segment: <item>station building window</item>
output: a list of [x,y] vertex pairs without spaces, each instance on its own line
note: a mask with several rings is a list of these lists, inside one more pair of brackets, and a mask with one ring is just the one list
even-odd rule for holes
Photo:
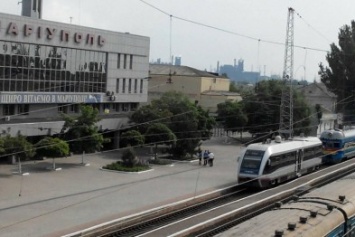
[[121,61],[121,55],[119,52],[117,55],[117,69],[120,69]]
[[67,114],[69,109],[67,108],[71,106],[68,104],[58,104],[58,112],[62,113]]
[[29,115],[29,104],[19,104],[18,107],[18,114],[21,115]]
[[125,93],[126,85],[126,80],[127,79],[123,78],[122,83],[122,93]]
[[3,107],[3,115],[6,116],[11,115],[15,115],[15,105],[11,104],[4,104]]
[[133,55],[130,55],[130,58],[129,69],[133,69]]
[[123,67],[125,70],[127,67],[127,54],[124,54],[124,58]]
[[128,93],[131,93],[132,89],[132,79],[128,79]]
[[116,79],[116,93],[117,93],[121,92],[119,90],[120,86],[119,88],[120,79]]
[[137,83],[138,79],[134,79],[134,93],[137,93],[137,85],[138,81]]
[[94,92],[101,93],[105,92],[107,81],[106,67],[107,63],[107,53],[102,52],[43,45],[0,41],[0,91],[33,92]]

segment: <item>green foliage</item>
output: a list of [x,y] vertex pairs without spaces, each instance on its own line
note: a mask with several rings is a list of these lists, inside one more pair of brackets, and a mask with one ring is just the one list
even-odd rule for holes
[[63,157],[69,155],[69,146],[67,142],[58,138],[46,137],[41,140],[35,145],[36,149],[38,155],[42,157],[54,158]]
[[218,108],[217,113],[217,120],[221,122],[223,126],[226,131],[233,131],[231,132],[241,131],[245,125],[246,125],[248,120],[247,115],[243,112],[243,108],[241,103],[237,102],[227,101],[226,102],[218,104],[217,107]]
[[319,125],[321,123],[321,119],[323,115],[322,110],[320,104],[316,104],[315,107],[317,115],[318,123]]
[[[5,152],[4,143],[4,139],[0,137],[0,155],[3,155]],[[1,156],[0,158],[1,160]]]
[[209,111],[203,110],[201,106],[197,106],[198,116],[198,131],[199,131],[201,136],[201,140],[206,140],[210,138],[212,134],[211,131],[216,123],[214,117],[209,116]]
[[95,124],[101,119],[98,117],[99,113],[98,110],[89,105],[80,105],[81,115],[75,117],[71,117],[64,114],[62,119],[66,120],[62,129],[62,133],[67,131],[64,136],[66,141],[70,144],[70,150],[75,153],[80,153],[84,152],[86,153],[90,153],[101,150],[104,142],[108,142],[108,140],[104,138],[102,134],[98,132],[98,128]]
[[14,155],[18,157],[22,160],[24,160],[33,157],[35,154],[35,150],[32,144],[26,140],[26,137],[19,135],[15,137],[11,137],[10,135],[5,136],[7,137],[2,138],[3,148],[4,146],[3,153],[6,155]]
[[149,126],[146,133],[145,132],[145,136],[147,143],[160,144],[158,143],[175,144],[176,140],[176,136],[175,135],[165,124],[159,123],[154,123]]
[[294,105],[293,103],[294,109],[293,113],[294,131],[294,135],[299,135],[302,133],[309,135],[309,134],[311,130],[310,123],[311,125],[311,117],[312,111],[301,92],[294,90],[293,93]]
[[176,144],[176,137],[174,133],[164,124],[160,123],[154,123],[156,124],[151,124],[148,128],[146,134],[145,132],[145,136],[147,143],[151,144],[155,144],[155,160],[157,157],[157,145],[161,143],[170,144]]
[[232,92],[240,92],[240,91],[235,82],[233,80],[230,84],[229,91]]
[[[169,117],[173,116],[172,115],[169,110],[165,110],[156,106],[151,105],[147,105],[141,107],[136,111],[132,114],[131,119],[132,122],[139,124],[138,129],[141,134],[145,133],[151,121],[152,122],[160,122],[169,121]],[[166,119],[163,118],[168,118]]]
[[130,131],[123,132],[121,135],[121,144],[123,147],[130,146],[134,146],[143,145],[145,141],[145,138],[139,131],[135,130],[128,130]]
[[179,92],[172,91],[166,93],[159,99],[153,100],[151,104],[142,107],[133,114],[130,120],[138,124],[143,124],[146,133],[149,125],[155,122],[164,124],[176,135],[176,144],[168,151],[176,157],[183,157],[189,154],[193,154],[195,149],[199,144],[202,139],[209,139],[211,135],[211,130],[215,122],[214,119],[209,116],[208,113],[198,106],[191,102],[186,96]]
[[151,168],[148,165],[138,164],[133,167],[128,167],[124,165],[123,164],[123,163],[118,161],[107,165],[102,168],[112,170],[126,172],[138,172],[148,170]]
[[[355,21],[351,21],[351,25],[345,25],[341,27],[338,36],[338,47],[334,42],[330,46],[330,52],[328,52],[326,57],[329,67],[324,66],[321,62],[320,66],[319,74],[322,82],[326,85],[327,89],[334,93],[337,97],[338,102],[342,102],[337,104],[337,112],[342,112],[348,114],[353,114],[355,109],[355,104],[353,103],[355,84]],[[343,120],[347,120],[346,115]]]
[[[266,134],[270,133],[271,134],[279,130],[280,114],[280,109],[282,90],[285,86],[281,80],[269,80],[267,81],[262,81],[257,84],[255,89],[255,93],[251,93],[243,98],[242,102],[244,111],[248,117],[248,121],[247,126],[250,133],[255,134]],[[294,134],[297,135],[302,132],[308,134],[310,130],[309,126],[310,124],[310,109],[305,100],[302,94],[295,90],[293,90],[293,103],[294,109],[293,113],[294,117],[293,119],[294,123]]]
[[122,161],[122,165],[128,167],[133,167],[138,164],[138,159],[134,150],[132,147],[128,147],[128,148],[123,149],[122,154],[122,158],[121,156]]

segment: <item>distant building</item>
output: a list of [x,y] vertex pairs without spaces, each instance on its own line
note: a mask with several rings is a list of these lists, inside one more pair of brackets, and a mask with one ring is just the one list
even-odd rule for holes
[[170,65],[172,64],[177,66],[181,66],[182,61],[182,57],[180,56],[175,56],[177,57],[172,56],[171,58],[171,62],[165,62],[161,60],[161,58],[156,59],[158,60],[153,60],[152,59],[151,64],[157,64]]
[[149,102],[154,99],[158,99],[164,93],[170,91],[176,91],[181,92],[190,98],[192,102],[197,103],[203,108],[213,113],[217,111],[217,104],[222,103],[228,100],[235,101],[239,101],[242,99],[239,93],[229,92],[230,79],[229,79],[216,74],[198,70],[187,66],[179,66],[156,64],[150,64],[150,68],[149,72],[150,78],[148,92],[148,100]]
[[[319,135],[323,131],[327,129],[334,128],[336,119],[337,119],[337,115],[335,109],[336,102],[337,100],[337,96],[331,92],[327,90],[325,84],[321,83],[315,83],[317,82],[297,88],[299,89],[305,97],[307,102],[311,106],[313,114],[312,118],[313,126],[317,128],[317,130],[314,130],[312,135]],[[319,126],[317,117],[315,113],[315,108],[316,104],[320,104],[323,116],[322,117]]]
[[260,73],[258,72],[250,72],[244,71],[244,62],[241,58],[236,65],[236,60],[234,60],[234,65],[224,65],[220,66],[218,70],[220,74],[226,74],[232,81],[239,82],[246,82],[253,83],[253,84],[257,83],[260,77]]
[[177,66],[181,66],[181,58],[182,57],[178,56],[176,57],[175,58],[175,65]]

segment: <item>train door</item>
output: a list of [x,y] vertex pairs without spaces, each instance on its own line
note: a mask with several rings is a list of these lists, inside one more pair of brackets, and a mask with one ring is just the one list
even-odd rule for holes
[[297,176],[300,176],[301,174],[302,163],[303,157],[303,150],[301,149],[300,151],[299,149],[296,153],[296,163],[295,172]]

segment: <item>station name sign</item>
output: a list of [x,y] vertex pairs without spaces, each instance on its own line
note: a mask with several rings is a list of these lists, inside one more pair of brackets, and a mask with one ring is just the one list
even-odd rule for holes
[[3,92],[0,96],[0,104],[55,104],[78,103],[102,103],[102,94],[34,94],[36,93],[16,94],[9,93],[3,94]]
[[[48,40],[52,40],[55,36],[59,36],[60,42],[69,42],[71,41],[77,44],[81,44],[83,43],[87,45],[97,45],[101,47],[105,45],[105,39],[101,35],[97,35],[89,33],[77,32],[72,32],[68,30],[59,29],[54,27],[35,26],[28,24],[19,25],[15,22],[9,22],[7,26],[5,26],[7,36],[8,35],[17,36],[21,34],[25,37],[36,37],[39,39],[45,38]],[[1,27],[1,21],[0,24]]]

